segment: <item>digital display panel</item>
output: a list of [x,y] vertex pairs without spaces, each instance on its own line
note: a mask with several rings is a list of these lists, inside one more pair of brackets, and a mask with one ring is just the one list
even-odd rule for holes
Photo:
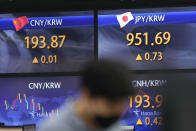
[[[98,11],[98,59],[107,58],[121,61],[129,66],[131,70],[182,69],[195,69],[196,65],[195,43],[196,18],[193,16],[196,15],[196,7],[181,8],[160,8],[138,9],[127,9]],[[55,72],[78,72],[84,63],[94,58],[94,20],[93,11],[74,11],[76,12],[24,13],[0,14],[0,63],[0,73],[32,73]],[[0,78],[0,121],[9,126],[18,126],[28,124],[35,124],[39,128],[40,121],[46,118],[52,119],[54,115],[58,115],[59,109],[63,104],[72,100],[78,96],[79,84],[79,77],[71,76],[64,76],[62,77],[20,77]],[[193,73],[184,73],[180,74],[176,73],[167,73],[153,74],[148,73],[144,74],[134,74],[134,80],[130,82],[136,90],[136,95],[129,97],[129,101],[121,117],[120,122],[122,126],[131,129],[133,125],[136,131],[157,131],[162,130],[162,126],[164,119],[162,107],[167,96],[161,91],[170,87],[169,96],[175,94],[175,99],[172,105],[179,108],[173,108],[179,111],[178,120],[184,117],[179,115],[190,116],[187,121],[180,125],[186,124],[191,130],[190,122],[195,120],[190,118],[194,111],[191,110],[195,99],[194,94],[195,81],[196,75]],[[172,88],[167,84],[176,81],[180,82],[180,84],[174,84],[176,88]],[[176,127],[181,127],[177,122],[172,124]],[[184,94],[182,93],[186,93],[185,97],[181,98]],[[182,87],[186,86],[186,90]],[[188,94],[193,93],[193,95]]]
[[79,84],[80,78],[76,76],[67,76],[63,77],[28,77],[6,78],[0,78],[0,84],[1,82],[0,89],[1,89],[0,94],[0,122],[3,122],[7,126],[21,126],[29,124],[35,124],[38,128],[41,121],[46,118],[51,119],[55,116],[59,114],[59,108],[65,104],[76,99],[78,96]]
[[164,131],[168,130],[177,131],[189,130],[194,129],[194,121],[196,113],[195,112],[196,106],[194,102],[196,98],[195,94],[196,90],[195,85],[196,87],[195,77],[196,79],[196,73],[175,72],[168,72],[166,73],[150,73],[134,74],[134,78],[131,82],[136,91],[135,96],[131,96],[128,103],[126,108],[122,115],[121,120],[121,125],[126,126],[134,126],[135,131]]
[[135,79],[130,82],[136,91],[136,93],[134,96],[130,96],[129,98],[129,102],[122,115],[121,120],[121,125],[126,126],[134,126],[136,131],[158,131],[162,129],[163,121],[162,110],[164,99],[164,95],[163,90],[167,87],[167,83],[171,80],[165,78],[165,76],[161,74],[150,74],[152,75],[146,74],[136,74],[135,73],[134,78]]
[[[98,11],[98,55],[99,59],[105,58],[120,61],[128,65],[130,70],[163,70],[168,69],[172,71],[167,73],[151,73],[135,74],[134,80],[130,82],[136,90],[136,95],[129,98],[129,102],[121,118],[121,124],[124,126],[134,126],[136,131],[160,131],[165,129],[164,123],[166,120],[166,127],[169,127],[168,130],[179,130],[195,129],[191,124],[194,119],[193,115],[195,115],[194,111],[195,107],[192,103],[195,99],[194,95],[195,89],[195,73],[177,73],[173,70],[180,69],[196,69],[195,38],[194,36],[196,27],[196,20],[194,16],[196,13],[196,7],[173,7],[171,8],[159,8],[137,9],[129,9],[107,10]],[[170,117],[168,121],[164,117]],[[166,113],[169,110],[171,114]],[[167,106],[163,105],[167,102]],[[183,122],[186,118],[187,122]]]
[[[158,131],[162,130],[164,118],[163,114],[165,113],[163,109],[165,103],[169,100],[171,107],[173,111],[169,118],[173,118],[172,125],[179,128],[183,128],[183,124],[187,128],[191,128],[194,124],[192,126],[188,125],[195,120],[192,116],[196,113],[194,113],[195,105],[193,104],[195,99],[195,93],[194,95],[196,85],[195,81],[196,73],[160,73],[150,74],[147,73],[143,74],[133,74],[134,80],[130,81],[130,84],[132,84],[136,91],[136,95],[128,97],[128,102],[126,107],[121,116],[120,122],[123,127],[133,127],[137,131]],[[0,98],[0,122],[4,123],[6,127],[7,126],[22,126],[28,124],[36,124],[38,129],[43,119],[53,119],[54,116],[59,114],[60,108],[67,103],[72,102],[77,99],[79,95],[80,81],[80,76],[62,76],[60,77],[24,77],[0,78],[1,87]],[[188,118],[186,122],[184,122],[184,118]],[[182,122],[181,126],[177,125]]]
[[131,70],[149,70],[172,69],[196,69],[196,55],[195,51],[196,47],[195,43],[196,39],[194,36],[196,29],[196,20],[194,16],[196,15],[196,7],[182,7],[176,8],[172,8],[159,8],[137,9],[108,10],[103,11],[99,11],[98,20],[98,45],[99,49],[98,52],[99,58],[106,58],[118,60],[128,64]]
[[0,50],[0,73],[27,73],[50,72],[75,72],[79,71],[81,67],[85,62],[94,57],[94,20],[93,11],[76,11],[72,12],[58,12],[36,13],[22,13],[0,14],[0,41],[1,45]]

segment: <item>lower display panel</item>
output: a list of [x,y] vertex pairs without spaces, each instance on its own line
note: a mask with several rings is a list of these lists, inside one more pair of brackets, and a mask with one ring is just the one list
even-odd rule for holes
[[[132,84],[136,91],[135,95],[128,98],[127,105],[121,116],[120,123],[125,131],[159,131],[166,128],[169,129],[179,128],[183,129],[184,126],[191,129],[190,123],[194,121],[193,115],[194,117],[196,107],[193,101],[196,99],[195,92],[196,81],[194,80],[196,77],[196,73],[155,73],[151,74],[133,74],[134,80],[130,80],[130,84]],[[79,96],[80,80],[80,76],[62,76],[60,77],[24,77],[0,78],[0,123],[0,127],[15,126],[34,125],[39,128],[41,121],[45,119],[51,119],[60,112],[58,109],[70,101],[74,101]],[[184,122],[185,118],[188,122]],[[179,123],[183,123],[180,126]]]
[[6,125],[13,126],[22,126],[28,124],[36,124],[38,127],[41,120],[45,118],[51,118],[59,113],[59,108],[65,103],[74,99],[78,96],[79,81],[79,77],[27,77],[25,78],[20,77],[16,78],[1,78],[0,81],[1,84],[0,89],[1,89],[0,94],[0,121]]

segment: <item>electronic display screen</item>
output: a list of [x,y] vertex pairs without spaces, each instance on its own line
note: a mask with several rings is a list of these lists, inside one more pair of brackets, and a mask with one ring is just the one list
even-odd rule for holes
[[[172,71],[167,73],[152,73],[136,74],[134,79],[131,83],[136,90],[136,95],[130,97],[128,105],[121,118],[121,124],[124,126],[134,126],[136,131],[157,131],[164,130],[164,120],[171,130],[181,130],[194,129],[192,122],[195,114],[193,110],[196,108],[192,102],[195,98],[192,92],[194,92],[196,83],[194,82],[196,77],[194,73],[177,73],[173,70],[180,69],[196,69],[196,55],[195,51],[196,47],[195,42],[196,40],[194,36],[196,28],[196,20],[194,16],[196,13],[196,7],[170,7],[168,8],[129,9],[107,10],[98,11],[98,55],[99,59],[105,58],[120,61],[128,65],[130,70],[163,70],[168,69]],[[165,121],[165,114],[169,116],[171,121]],[[174,111],[170,114],[165,113],[170,109]],[[168,102],[170,105],[165,107],[164,104]],[[186,122],[182,122],[186,119]],[[175,127],[172,129],[169,127]]]
[[[186,127],[191,129],[190,123],[195,121],[190,117],[194,114],[196,107],[192,107],[195,99],[195,84],[196,73],[177,73],[173,70],[180,69],[196,69],[196,47],[194,34],[196,33],[196,7],[171,7],[169,8],[128,9],[106,10],[98,10],[98,50],[93,50],[96,46],[94,42],[94,11],[79,11],[36,13],[20,13],[0,14],[0,73],[48,73],[61,72],[78,73],[83,65],[88,61],[94,59],[98,54],[98,59],[113,59],[124,63],[128,65],[130,70],[161,70],[168,69],[174,72],[160,73],[134,73],[134,80],[130,80],[130,84],[135,88],[137,94],[129,97],[127,105],[121,116],[120,122],[123,127],[131,129],[134,125],[134,131],[159,131],[163,129],[164,114],[165,110],[163,108],[165,102],[169,100],[172,106],[173,110],[177,110],[175,118],[175,123],[171,123],[177,127],[183,129],[182,125],[186,123]],[[0,77],[0,122],[5,123],[6,126],[22,126],[28,124],[35,124],[38,128],[44,118],[52,119],[54,116],[59,114],[60,107],[69,102],[76,99],[79,95],[80,76],[63,76],[33,77],[30,76],[26,77]],[[190,116],[186,119],[181,119],[185,116]],[[175,96],[170,99],[166,99],[171,96]],[[95,56],[94,52],[98,52]],[[179,120],[187,120],[186,122]]]
[[169,130],[176,131],[181,131],[194,129],[194,121],[196,113],[195,112],[196,107],[195,103],[196,95],[195,97],[196,87],[195,89],[196,83],[195,79],[196,77],[196,73],[189,73],[175,72],[177,73],[170,72],[165,73],[150,73],[134,74],[134,80],[131,82],[136,91],[135,95],[130,97],[126,108],[122,115],[121,120],[121,125],[126,126],[134,126],[136,131],[165,131]]
[[136,74],[135,73],[134,78],[135,79],[130,82],[136,91],[135,95],[129,97],[129,101],[126,108],[122,115],[121,120],[121,125],[126,126],[134,126],[136,131],[158,131],[162,129],[163,120],[162,113],[162,108],[164,100],[165,95],[164,97],[163,89],[167,87],[168,80],[164,75],[160,74],[156,74],[152,75],[148,74]]
[[74,101],[78,96],[79,85],[80,77],[78,76],[65,76],[63,77],[28,77],[6,78],[0,78],[0,84],[1,82],[0,89],[0,122],[3,122],[7,126],[21,126],[30,124],[34,124],[38,127],[42,120],[46,118],[51,119],[59,113],[59,108],[70,101]]
[[26,73],[49,72],[74,72],[79,71],[81,67],[85,62],[94,57],[94,20],[93,11],[76,11],[72,12],[58,12],[36,13],[22,13],[0,14],[0,41],[1,45],[0,50],[0,73]]
[[99,58],[106,58],[118,60],[128,64],[131,70],[144,70],[177,69],[196,69],[196,51],[195,53],[196,45],[195,43],[196,39],[194,36],[196,29],[196,20],[194,16],[196,15],[196,7],[184,7],[174,8],[169,8],[159,8],[137,9],[108,10],[98,11],[98,45],[99,49],[98,52]]
[[[166,101],[170,100],[171,107],[174,112],[170,117],[174,117],[175,121],[172,121],[172,125],[176,127],[181,127],[183,130],[183,126],[177,126],[180,121],[187,129],[187,125],[191,129],[190,123],[195,121],[191,116],[195,114],[194,112],[195,106],[194,108],[195,93],[194,95],[196,85],[195,81],[196,73],[160,73],[150,74],[147,73],[143,74],[133,74],[134,80],[130,81],[130,84],[132,84],[136,91],[136,95],[128,97],[128,102],[126,107],[121,116],[120,122],[123,127],[133,127],[137,131],[161,131],[164,119],[164,110],[162,109]],[[67,103],[72,102],[77,99],[79,95],[80,81],[80,76],[62,76],[60,77],[24,77],[0,78],[1,87],[0,98],[0,122],[2,122],[7,126],[22,126],[28,124],[35,124],[38,129],[43,119],[53,119],[56,115],[58,116],[61,107]],[[184,118],[188,118],[186,122],[183,122]],[[172,96],[172,99],[167,99],[168,96]],[[175,93],[177,89],[178,93]],[[183,89],[186,87],[186,90]]]
[[[59,114],[60,107],[71,101],[73,101],[77,99],[79,95],[80,81],[80,77],[74,76],[65,76],[61,77],[24,77],[4,78],[0,78],[1,87],[0,98],[0,122],[2,122],[7,126],[22,126],[28,124],[36,124],[38,129],[43,119],[52,119]],[[127,106],[123,112],[121,117],[120,122],[122,126],[133,126],[138,130],[149,130],[156,129],[160,127],[162,123],[162,114],[161,109],[163,102],[163,95],[160,90],[166,86],[167,80],[160,75],[144,75],[134,75],[134,80],[130,82],[136,90],[137,92],[135,96],[129,97]]]

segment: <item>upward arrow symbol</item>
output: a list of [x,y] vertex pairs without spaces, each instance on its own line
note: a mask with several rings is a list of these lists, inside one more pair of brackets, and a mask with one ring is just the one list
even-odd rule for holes
[[136,59],[136,61],[142,61],[143,60],[140,54],[139,53]]
[[34,64],[38,64],[39,62],[37,58],[35,57],[32,63]]

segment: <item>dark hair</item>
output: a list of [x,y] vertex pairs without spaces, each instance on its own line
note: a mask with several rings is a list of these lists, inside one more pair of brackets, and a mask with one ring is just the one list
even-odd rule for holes
[[133,95],[134,91],[133,92],[133,88],[131,85],[131,79],[127,69],[126,66],[120,63],[114,61],[108,60],[100,60],[98,61],[90,61],[85,67],[82,72],[82,86],[83,88],[87,88],[89,91],[91,96],[100,96],[105,97],[105,98],[114,100],[115,99],[120,99],[128,96]]

